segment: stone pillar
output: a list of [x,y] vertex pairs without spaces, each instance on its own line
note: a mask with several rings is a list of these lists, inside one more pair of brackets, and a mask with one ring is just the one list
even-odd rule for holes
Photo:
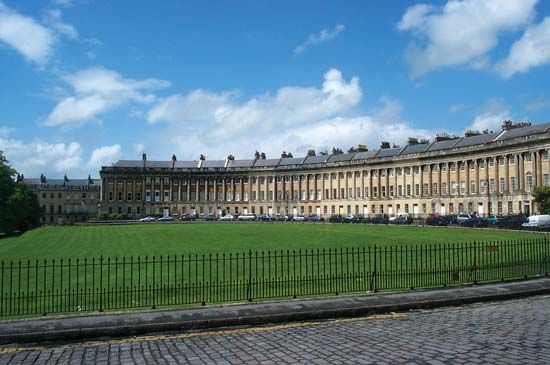
[[518,154],[518,159],[517,164],[518,162],[519,175],[517,179],[518,180],[519,188],[522,191],[526,190],[525,189],[525,181],[524,162],[524,158],[523,153]]
[[420,178],[419,185],[419,194],[420,198],[423,198],[424,196],[423,186],[424,182],[424,177],[423,164],[419,165]]
[[507,194],[510,194],[510,190],[509,177],[510,179],[509,172],[509,155],[504,155],[506,156],[503,156],[505,165],[504,170],[505,185],[504,187]]
[[469,196],[471,192],[470,191],[470,165],[468,160],[467,160],[463,162],[465,165],[465,182],[466,186],[465,193],[468,197]]

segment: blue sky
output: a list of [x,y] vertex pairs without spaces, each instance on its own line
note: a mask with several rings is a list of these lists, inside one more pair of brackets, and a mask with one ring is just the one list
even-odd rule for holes
[[342,1],[195,1],[124,1],[74,0],[26,1],[0,0],[0,146],[13,166],[28,177],[45,173],[49,177],[98,175],[99,168],[121,159],[139,159],[143,151],[152,159],[169,159],[174,152],[180,160],[197,159],[201,153],[212,159],[224,159],[229,153],[239,158],[251,158],[256,150],[266,152],[268,157],[278,157],[283,150],[300,156],[310,149],[348,148],[361,142],[376,149],[382,139],[402,145],[408,137],[432,138],[438,132],[462,133],[467,129],[498,130],[503,118],[545,123],[550,106],[550,3],[534,0],[393,1],[389,2]]

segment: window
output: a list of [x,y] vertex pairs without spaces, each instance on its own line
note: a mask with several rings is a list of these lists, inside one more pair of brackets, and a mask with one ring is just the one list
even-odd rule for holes
[[486,181],[482,181],[484,180],[480,181],[480,193],[483,194],[486,192]]
[[317,192],[317,200],[322,200],[322,193],[321,189],[318,189]]
[[495,179],[493,178],[492,177],[489,181],[489,189],[490,193],[494,193],[496,190]]
[[501,156],[502,157],[497,158],[499,159],[499,164],[500,166],[504,166],[505,164],[505,158]]
[[479,169],[484,169],[485,163],[486,162],[482,159],[483,160],[479,160],[478,165]]
[[260,201],[264,201],[265,199],[265,193],[264,191],[260,191],[259,198],[260,196]]
[[441,187],[442,193],[443,195],[447,195],[448,191],[448,187],[446,182],[442,182]]
[[420,195],[420,186],[419,184],[415,184],[415,194],[416,196]]
[[438,189],[438,183],[433,183],[432,186],[432,191],[433,195],[437,195],[439,194]]
[[406,186],[406,195],[409,196],[411,195],[411,186],[412,185],[408,184]]
[[352,199],[353,197],[353,190],[352,188],[348,188],[348,199]]
[[533,183],[533,177],[530,171],[526,175],[526,182],[527,180],[526,186],[527,184],[526,189],[527,191],[531,191],[531,190]]
[[541,152],[541,156],[542,160],[548,160],[548,155],[549,157],[548,150],[544,150]]
[[340,197],[341,199],[345,199],[346,198],[345,195],[345,190],[346,189],[342,188],[340,190]]
[[113,201],[113,192],[110,191],[108,195],[108,199],[109,201]]
[[428,195],[429,193],[429,185],[428,183],[424,183],[423,186],[423,193],[424,195]]
[[136,208],[136,213],[137,215],[141,215],[141,207],[139,206],[137,207]]
[[130,202],[132,201],[132,192],[128,192],[127,195],[127,201]]
[[402,185],[398,185],[398,196],[402,196],[403,194],[403,187]]
[[150,202],[151,200],[151,192],[150,190],[146,190],[145,195],[145,200],[146,202]]
[[510,165],[514,165],[515,163],[515,157],[516,156],[513,155],[509,156],[509,163]]
[[361,188],[356,188],[356,198],[361,198]]
[[543,174],[543,183],[545,186],[550,184],[549,175],[547,174]]
[[[46,193],[42,193],[42,198],[45,199],[46,199]],[[111,200],[112,200],[112,199],[111,198]]]
[[463,195],[466,193],[466,183],[465,181],[461,181],[460,184],[460,194]]
[[127,207],[127,214],[130,215],[132,214],[132,207]]
[[514,202],[510,201],[508,203],[508,214],[512,214],[513,212],[513,203]]
[[512,191],[517,189],[516,182],[516,177],[511,177],[510,180],[510,190],[512,190]]
[[532,154],[529,152],[524,155],[524,161],[527,163],[531,163],[532,159]]
[[494,167],[495,163],[494,158],[489,158],[488,163],[489,161],[489,167]]
[[456,195],[457,191],[457,184],[456,182],[452,182],[451,185],[451,195]]
[[160,202],[160,190],[155,190],[155,200],[156,202]]
[[500,192],[506,191],[505,190],[505,178],[501,178],[503,177],[499,178],[499,188]]
[[123,192],[118,192],[118,201],[121,202],[123,198],[122,193]]
[[164,190],[163,193],[163,200],[166,202],[170,201],[169,190]]

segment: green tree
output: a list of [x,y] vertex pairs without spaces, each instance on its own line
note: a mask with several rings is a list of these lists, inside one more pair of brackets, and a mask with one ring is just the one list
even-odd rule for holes
[[1,150],[0,152],[0,232],[10,233],[16,230],[23,231],[35,225],[39,224],[40,218],[42,214],[37,197],[31,187],[23,183],[18,183],[13,179],[17,174],[16,170],[11,167]]
[[536,204],[538,205],[539,211],[542,214],[550,214],[550,186],[538,186],[532,191],[532,195]]

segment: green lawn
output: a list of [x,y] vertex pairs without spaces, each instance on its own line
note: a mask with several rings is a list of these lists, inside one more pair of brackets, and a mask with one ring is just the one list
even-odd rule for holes
[[217,302],[231,302],[387,290],[434,287],[519,278],[545,274],[550,270],[550,249],[545,236],[537,234],[478,229],[332,224],[154,224],[71,227],[43,227],[19,236],[0,240],[0,318],[66,312],[190,305]]
[[452,228],[389,226],[344,224],[233,224],[216,223],[212,224],[153,224],[106,226],[64,227],[45,227],[30,231],[18,237],[0,239],[0,260],[81,258],[88,257],[157,256],[211,253],[280,250],[316,249],[384,245],[457,243],[474,241],[483,242],[532,238],[533,234],[522,232]]

